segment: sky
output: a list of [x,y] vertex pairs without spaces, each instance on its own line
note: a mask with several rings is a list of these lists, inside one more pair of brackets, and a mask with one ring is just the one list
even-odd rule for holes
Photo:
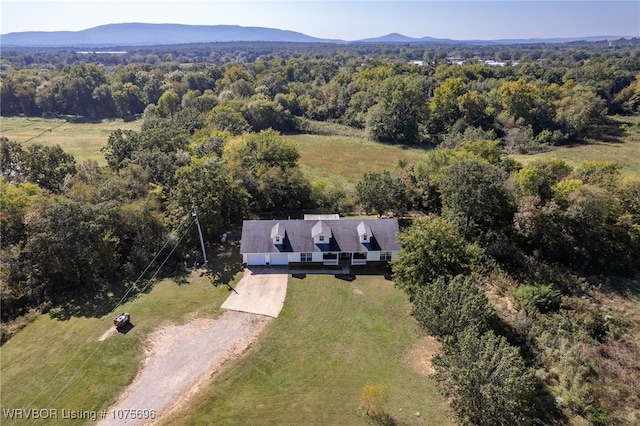
[[214,0],[64,0],[0,0],[0,34],[27,31],[77,31],[104,24],[128,22],[255,26],[295,31],[319,38],[355,40],[397,33],[412,37],[427,36],[460,40],[480,40],[603,36],[640,36],[640,0],[625,1],[550,1],[546,0],[524,1],[514,0],[506,1],[462,0],[444,1],[422,0],[405,1],[329,0],[322,1],[296,0],[283,1],[257,0],[220,1]]

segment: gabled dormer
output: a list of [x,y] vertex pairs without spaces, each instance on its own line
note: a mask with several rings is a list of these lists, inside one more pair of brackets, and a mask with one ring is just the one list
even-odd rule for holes
[[271,238],[274,245],[282,245],[285,237],[285,231],[286,233],[284,226],[279,223],[277,223],[272,227],[271,234]]
[[331,228],[327,224],[322,221],[318,221],[312,228],[312,235],[315,244],[329,244],[332,233]]
[[357,231],[359,236],[360,242],[363,244],[369,244],[373,235],[370,226],[361,221],[358,225],[357,227]]

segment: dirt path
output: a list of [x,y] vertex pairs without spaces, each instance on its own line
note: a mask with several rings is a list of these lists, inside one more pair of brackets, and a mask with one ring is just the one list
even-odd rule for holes
[[[105,426],[110,425],[132,425],[153,424],[170,412],[180,406],[204,385],[218,372],[225,367],[226,362],[239,356],[258,336],[273,318],[267,316],[234,311],[225,311],[218,319],[197,319],[181,326],[172,325],[164,327],[152,334],[143,365],[138,375],[119,400],[107,410],[107,418],[98,424]],[[157,415],[155,420],[121,419],[127,412],[122,410],[154,410]]]

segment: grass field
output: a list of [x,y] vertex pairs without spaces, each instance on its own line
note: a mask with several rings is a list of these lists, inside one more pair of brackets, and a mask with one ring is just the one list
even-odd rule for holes
[[272,322],[255,347],[231,369],[221,374],[210,387],[197,395],[195,405],[167,420],[164,424],[271,425],[367,425],[367,418],[358,412],[359,400],[363,386],[370,384],[386,384],[389,392],[387,411],[399,424],[424,425],[450,424],[443,401],[436,391],[432,380],[413,371],[411,364],[417,360],[410,358],[411,349],[421,341],[417,326],[409,314],[409,305],[405,295],[383,276],[359,275],[352,281],[338,279],[330,275],[307,275],[303,278],[290,278],[285,306],[279,318]]
[[[131,313],[133,328],[126,335],[117,333],[102,342],[97,341],[103,333],[113,327],[111,314],[100,318],[88,317],[74,317],[65,321],[57,320],[48,315],[41,315],[1,347],[1,361],[2,393],[0,397],[0,405],[3,410],[15,408],[42,409],[57,409],[59,417],[62,410],[100,410],[117,397],[136,375],[143,352],[143,344],[148,334],[161,324],[168,322],[180,324],[194,316],[212,318],[218,315],[219,307],[229,293],[226,287],[214,287],[209,280],[194,273],[189,278],[188,283],[177,284],[170,280],[159,281],[150,292],[141,296],[137,300],[124,304],[120,309]],[[38,420],[36,424],[87,424],[86,420]],[[33,421],[10,421],[3,414],[0,423],[4,425],[15,424],[32,424]],[[111,304],[118,302],[116,297]]]
[[424,158],[427,152],[424,148],[385,144],[354,137],[313,135],[304,134],[288,136],[296,142],[301,156],[300,161],[303,171],[313,180],[320,178],[330,178],[339,177],[346,185],[355,185],[366,172],[381,172],[385,170],[392,171],[396,169],[399,160],[404,159],[410,162],[416,162]]
[[0,122],[0,135],[20,143],[25,147],[35,143],[47,146],[60,145],[64,150],[74,156],[78,165],[88,159],[95,160],[101,165],[107,164],[101,152],[100,148],[106,145],[109,136],[115,129],[125,129],[138,131],[143,121],[125,122],[121,120],[107,120],[96,123],[73,123],[60,119],[23,118],[19,117],[1,117]]
[[[401,159],[411,162],[419,162],[429,152],[425,148],[383,144],[352,136],[337,136],[303,134],[286,136],[295,141],[301,156],[300,163],[305,174],[313,181],[320,179],[340,179],[348,188],[356,184],[367,171],[380,172],[386,170],[394,170]],[[97,123],[70,123],[63,120],[29,118],[1,117],[0,122],[0,134],[25,145],[36,143],[47,145],[59,145],[67,152],[73,154],[79,164],[88,159],[96,160],[101,165],[106,164],[100,149],[106,144],[109,134],[119,128],[139,131],[142,121],[126,122],[121,120],[105,121]],[[640,116],[630,117],[616,116],[612,118],[623,125],[623,131],[610,142],[594,141],[589,144],[553,148],[549,151],[533,155],[511,155],[518,161],[526,164],[536,158],[562,158],[574,167],[586,161],[603,160],[617,161],[622,167],[622,174],[640,173]]]
[[549,151],[533,155],[512,155],[510,156],[525,165],[536,158],[559,158],[565,160],[569,165],[576,167],[587,161],[615,161],[622,166],[621,174],[635,174],[640,173],[640,116],[627,117],[617,116],[612,119],[623,124],[623,130],[621,135],[611,142],[593,141],[588,144],[553,148]]

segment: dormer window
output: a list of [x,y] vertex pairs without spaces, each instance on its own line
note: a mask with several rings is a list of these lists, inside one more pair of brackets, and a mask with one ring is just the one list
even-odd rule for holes
[[372,237],[373,236],[372,231],[370,226],[364,223],[364,221],[362,221],[358,224],[357,228],[357,232],[359,236],[360,242],[365,244],[370,242]]
[[312,228],[311,233],[314,240],[314,243],[319,244],[327,244],[332,236],[332,232],[330,227],[322,221],[318,221]]
[[275,244],[279,245],[283,243],[285,236],[285,231],[284,226],[279,223],[276,223],[273,227],[271,231],[271,238],[273,242],[273,244]]

